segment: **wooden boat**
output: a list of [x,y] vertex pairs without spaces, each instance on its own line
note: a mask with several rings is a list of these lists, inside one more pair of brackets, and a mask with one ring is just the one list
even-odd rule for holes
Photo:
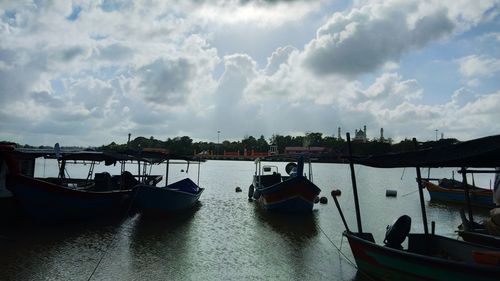
[[[462,182],[451,179],[442,178],[438,181],[438,185],[428,180],[422,180],[423,185],[426,187],[432,200],[451,202],[465,204],[466,200],[465,189]],[[478,207],[483,207],[492,208],[496,205],[493,202],[493,194],[492,190],[488,189],[481,188],[470,185],[468,185],[470,200],[471,205]]]
[[459,226],[458,235],[465,241],[477,244],[493,247],[500,249],[500,226],[498,223],[500,220],[500,209],[497,208],[490,211],[492,215],[486,222],[481,224],[471,221],[467,219],[463,210],[462,209],[460,213],[462,224]]
[[173,155],[167,152],[154,152],[142,153],[138,156],[147,160],[152,164],[160,165],[161,164],[166,164],[166,172],[165,176],[166,182],[165,186],[160,187],[149,185],[139,185],[135,188],[136,192],[134,203],[138,211],[145,215],[168,215],[192,208],[198,201],[204,189],[200,187],[189,178],[185,178],[174,183],[168,185],[169,176],[168,174],[170,165],[183,164],[187,164],[186,173],[188,172],[190,163],[194,163],[198,165],[198,182],[199,184],[200,159],[196,159],[191,157]]
[[0,224],[14,222],[21,215],[21,210],[19,205],[16,199],[12,193],[8,190],[6,185],[7,175],[9,174],[8,163],[7,164],[8,158],[3,154],[10,154],[15,149],[15,145],[11,143],[0,143]]
[[[429,233],[420,171],[420,167],[479,167],[483,168],[500,166],[500,136],[489,137],[435,149],[418,150],[413,152],[366,157],[352,157],[349,133],[348,135],[349,157],[357,225],[357,231],[350,231],[336,196],[338,192],[332,191],[332,195],[346,229],[343,234],[348,239],[351,250],[359,270],[377,278],[385,280],[497,280],[500,275],[500,251],[496,248],[466,242],[441,236],[433,233]],[[411,220],[408,216],[400,216],[387,230],[383,245],[376,243],[372,234],[363,232],[362,227],[354,167],[354,163],[374,167],[384,168],[397,167],[416,167],[418,188],[421,208],[424,233],[410,234]],[[401,244],[408,238],[408,245],[406,249]]]
[[249,189],[249,197],[258,201],[263,208],[273,211],[292,212],[311,212],[313,208],[314,202],[321,190],[312,182],[312,168],[309,161],[309,177],[303,176],[304,160],[303,156],[299,156],[297,164],[293,163],[289,163],[286,169],[289,176],[282,176],[279,172],[277,166],[271,165],[261,165],[266,158],[255,160],[256,169],[252,184]]
[[[92,151],[63,152],[51,150],[35,150],[17,149],[6,155],[10,161],[7,187],[19,202],[24,212],[34,219],[50,222],[93,218],[110,215],[123,215],[130,205],[135,186],[138,182],[131,173],[125,170],[125,162],[130,161],[141,161],[132,156]],[[59,175],[55,177],[39,178],[34,177],[35,159],[40,157],[58,160],[59,170]],[[83,179],[66,177],[67,163],[88,165],[89,169],[87,177]],[[113,176],[106,172],[95,174],[95,179],[93,171],[96,164],[102,162],[109,166],[121,162],[122,174]],[[149,181],[148,177],[143,177],[144,182]]]

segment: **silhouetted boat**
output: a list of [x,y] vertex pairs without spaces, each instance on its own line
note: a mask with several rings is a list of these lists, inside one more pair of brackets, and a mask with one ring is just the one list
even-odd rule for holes
[[[19,202],[24,212],[33,218],[48,221],[53,221],[82,219],[121,213],[129,206],[133,191],[135,181],[129,180],[134,177],[128,172],[124,170],[125,162],[135,160],[132,156],[91,151],[61,152],[50,150],[35,150],[18,149],[4,154],[9,160],[9,173],[7,177],[7,187]],[[59,175],[55,177],[39,178],[34,176],[35,160],[40,157],[57,159],[59,166]],[[90,166],[87,178],[68,178],[66,170],[68,163],[86,165]],[[109,166],[118,162],[122,165],[122,175],[112,176],[107,172],[95,173],[95,179],[93,171],[95,164],[102,162]]]
[[[420,171],[420,167],[462,167],[462,173],[467,173],[465,167],[479,167],[483,168],[500,166],[500,136],[494,136],[434,149],[419,150],[412,152],[365,157],[352,157],[350,138],[348,133],[347,138],[349,149],[349,156],[358,231],[351,231],[347,224],[341,208],[336,197],[336,193],[332,191],[332,195],[346,229],[343,234],[348,240],[354,257],[359,270],[376,277],[386,280],[497,280],[500,275],[500,251],[496,248],[466,242],[441,236],[428,231],[427,219]],[[376,244],[372,234],[363,232],[362,227],[354,167],[354,163],[374,167],[384,168],[395,167],[416,167],[418,188],[424,229],[424,234],[410,234],[411,224],[411,218],[405,215],[398,218],[387,230],[383,245]],[[405,250],[401,244],[408,238],[408,245]]]

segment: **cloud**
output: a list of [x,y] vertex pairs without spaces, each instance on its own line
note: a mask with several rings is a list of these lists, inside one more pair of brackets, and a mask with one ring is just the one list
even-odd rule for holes
[[284,47],[280,47],[275,51],[272,54],[267,60],[267,64],[264,70],[264,71],[267,75],[271,75],[277,72],[279,68],[279,67],[284,64],[288,62],[288,59],[291,53],[295,51],[298,51],[298,49],[292,46],[286,46]]
[[500,71],[500,60],[487,55],[468,55],[470,56],[463,57],[457,60],[457,62],[459,65],[459,71],[463,76],[468,77],[486,77],[493,76]]
[[243,1],[225,0],[219,1],[219,5],[213,5],[213,1],[200,1],[204,4],[197,4],[193,9],[194,17],[203,22],[210,24],[224,25],[247,24],[256,25],[260,27],[273,28],[278,27],[291,21],[296,21],[301,19],[320,8],[323,1]]
[[317,74],[337,74],[351,76],[374,71],[388,61],[398,61],[402,54],[421,47],[452,32],[454,24],[448,17],[447,12],[444,8],[430,11],[424,14],[420,13],[412,24],[410,20],[419,7],[417,2],[407,1],[389,1],[378,4],[366,5],[359,9],[354,9],[347,13],[335,13],[317,32],[316,38],[306,45],[303,55],[304,64]]
[[115,43],[108,45],[104,46],[100,46],[95,52],[96,58],[94,59],[98,60],[119,61],[132,59],[132,58],[134,54],[134,49],[131,48],[120,43]]
[[60,98],[55,97],[46,91],[43,91],[39,92],[32,92],[31,94],[31,98],[37,103],[44,106],[55,108],[59,108],[63,106],[64,102],[59,99]]
[[[477,25],[494,23],[491,1],[424,1],[357,1],[345,11],[332,11],[339,6],[329,1],[170,1],[126,2],[113,0],[96,2],[0,2],[0,103],[0,137],[31,144],[53,143],[63,135],[65,144],[99,145],[111,141],[126,141],[127,133],[164,138],[185,134],[197,139],[216,139],[218,129],[223,138],[239,139],[245,135],[299,134],[305,131],[318,131],[334,135],[339,125],[345,133],[366,124],[370,135],[378,135],[379,127],[383,126],[388,136],[398,139],[429,131],[433,139],[435,129],[448,128],[457,137],[491,133],[499,126],[486,124],[498,118],[493,106],[498,104],[498,85],[491,79],[478,79],[489,75],[484,69],[496,70],[495,44],[498,40],[498,32],[485,33],[489,26],[473,29]],[[463,88],[461,80],[440,92],[423,79],[417,60],[427,61],[437,59],[456,66],[472,88]],[[483,48],[478,50],[456,45],[461,40],[469,44],[469,36]],[[474,50],[481,54],[452,60],[465,54],[475,54]],[[424,77],[440,76],[430,70]],[[473,123],[484,124],[482,128],[471,128]],[[446,68],[452,74],[458,70]]]

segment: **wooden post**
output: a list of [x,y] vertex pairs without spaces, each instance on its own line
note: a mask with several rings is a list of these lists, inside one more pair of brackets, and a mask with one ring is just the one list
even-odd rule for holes
[[169,185],[168,184],[169,168],[169,159],[167,159],[166,165],[166,169],[165,182],[166,180],[165,186]]
[[469,220],[472,224],[473,221],[473,216],[472,212],[471,203],[468,185],[467,182],[467,176],[466,178],[467,172],[465,167],[463,167],[461,168],[462,178],[462,185],[464,186],[464,190],[466,201],[467,208],[468,212]]
[[356,180],[355,176],[354,165],[352,159],[352,148],[351,144],[350,135],[348,132],[346,135],[347,139],[349,155],[349,161],[351,174],[351,178],[353,190],[354,199],[356,215],[358,231],[360,233],[362,233],[362,225],[361,220],[359,203],[358,196]]
[[[416,166],[417,179],[418,187],[420,202],[422,215],[424,231],[425,234],[428,234],[428,226],[426,212],[424,199],[423,192],[423,188],[421,174],[420,167]],[[418,149],[417,142],[416,138],[413,138],[414,146],[414,150],[417,151]]]

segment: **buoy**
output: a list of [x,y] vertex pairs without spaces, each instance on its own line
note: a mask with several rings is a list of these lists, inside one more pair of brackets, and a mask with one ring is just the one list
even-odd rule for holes
[[386,190],[386,197],[397,197],[397,190]]
[[254,191],[254,187],[253,184],[249,186],[248,194],[248,198],[251,199],[253,198]]
[[241,186],[240,188],[239,186],[235,188],[235,191],[238,192],[242,192]]
[[328,200],[327,197],[321,197],[320,199],[320,203],[323,204],[327,204]]
[[331,191],[331,195],[337,197],[335,196],[340,196],[341,194],[341,190],[337,189]]

